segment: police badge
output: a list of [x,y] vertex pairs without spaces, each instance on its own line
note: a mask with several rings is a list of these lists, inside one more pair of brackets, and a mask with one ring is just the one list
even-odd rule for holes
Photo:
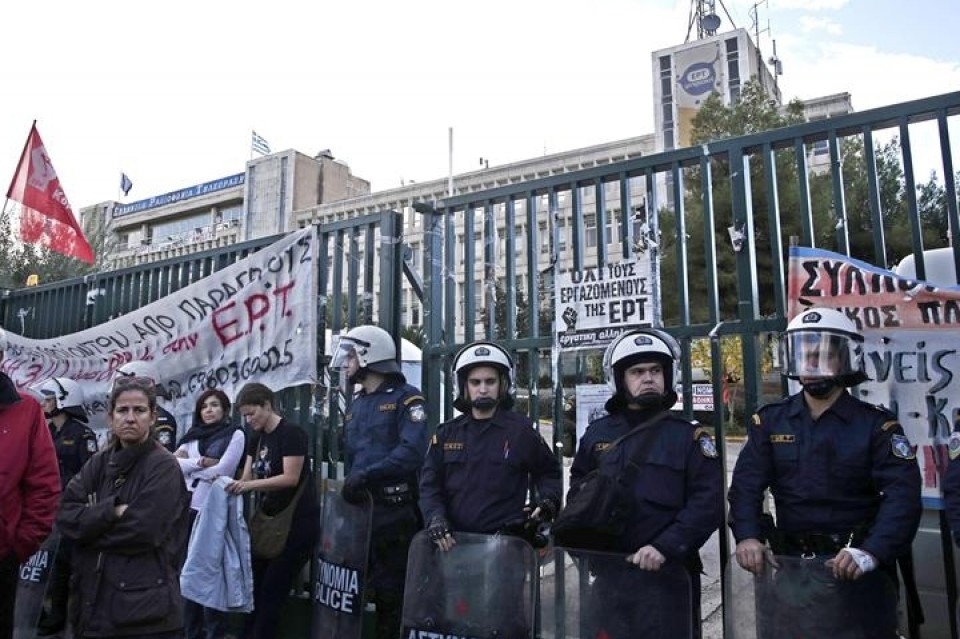
[[425,420],[426,416],[424,408],[422,404],[416,404],[410,408],[409,413],[411,421],[416,422],[421,422]]
[[714,441],[707,433],[699,437],[699,443],[702,454],[708,458],[716,458],[718,454]]
[[953,432],[948,441],[948,448],[949,458],[952,460],[960,456],[960,432]]
[[891,435],[891,446],[893,455],[899,458],[907,460],[912,460],[916,458],[916,450],[910,443],[905,435],[897,434]]

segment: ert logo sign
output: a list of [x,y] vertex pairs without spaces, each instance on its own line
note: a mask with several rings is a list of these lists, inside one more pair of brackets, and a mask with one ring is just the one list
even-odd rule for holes
[[689,66],[681,76],[679,80],[680,85],[688,94],[696,96],[702,95],[711,91],[714,87],[716,76],[715,70],[713,62],[698,62]]

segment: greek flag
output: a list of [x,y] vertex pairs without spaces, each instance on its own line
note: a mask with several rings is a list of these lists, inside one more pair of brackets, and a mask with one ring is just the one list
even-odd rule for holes
[[125,173],[121,173],[121,177],[120,188],[124,195],[127,196],[132,188],[133,184],[129,177]]
[[257,134],[256,131],[252,131],[251,146],[252,150],[264,155],[270,154],[270,150],[268,142],[262,137]]

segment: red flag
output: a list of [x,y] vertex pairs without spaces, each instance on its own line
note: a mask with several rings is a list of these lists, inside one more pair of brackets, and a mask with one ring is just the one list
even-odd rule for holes
[[7,197],[21,203],[21,239],[26,243],[38,243],[65,255],[77,258],[90,264],[94,263],[93,252],[76,219],[34,123],[31,129],[18,166],[7,193]]

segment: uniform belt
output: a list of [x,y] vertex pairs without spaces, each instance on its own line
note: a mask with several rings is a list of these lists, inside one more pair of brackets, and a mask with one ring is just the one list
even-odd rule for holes
[[798,533],[780,533],[781,548],[774,547],[774,553],[798,556],[809,555],[833,555],[843,548],[848,547],[858,547],[866,535],[858,530],[853,530],[846,533],[822,533],[818,532]]
[[404,505],[412,502],[414,498],[409,483],[404,482],[375,486],[372,491],[374,500],[383,503],[398,505]]

